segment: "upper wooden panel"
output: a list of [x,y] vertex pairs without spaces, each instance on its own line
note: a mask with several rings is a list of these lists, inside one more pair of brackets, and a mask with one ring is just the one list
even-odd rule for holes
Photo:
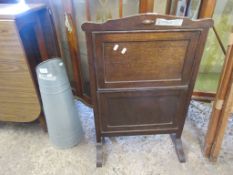
[[213,20],[208,18],[209,19],[192,20],[188,18],[172,16],[153,14],[145,14],[143,15],[133,16],[119,19],[115,20],[110,20],[104,23],[92,23],[88,22],[83,24],[82,27],[83,30],[88,32],[95,31],[120,31],[139,30],[154,30],[158,29],[162,30],[167,29],[193,29],[204,28],[208,28],[213,26]]
[[29,68],[27,64],[26,58],[14,21],[4,21],[0,20],[0,82],[0,121],[9,121],[26,122],[35,120],[39,115],[41,110],[39,101],[37,95]]
[[42,4],[25,4],[19,3],[21,4],[0,4],[0,19],[3,20],[10,20],[15,19],[22,16],[26,15],[39,10],[46,8],[46,6]]
[[95,33],[94,35],[95,45],[100,47],[96,47],[95,54],[95,58],[94,62],[98,71],[96,72],[97,76],[97,84],[99,88],[120,87],[150,86],[159,85],[186,85],[191,76],[192,69],[193,69],[195,53],[197,46],[200,32],[196,31],[175,31],[173,32],[147,32],[139,33],[135,32],[127,33],[118,32],[110,33]]

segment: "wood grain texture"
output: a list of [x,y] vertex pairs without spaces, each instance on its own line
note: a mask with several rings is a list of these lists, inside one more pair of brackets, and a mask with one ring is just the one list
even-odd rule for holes
[[83,98],[83,87],[82,83],[81,66],[81,60],[80,49],[78,39],[78,35],[77,30],[75,26],[77,26],[77,22],[73,20],[75,16],[73,1],[69,0],[70,1],[65,0],[67,1],[62,1],[64,7],[65,25],[66,23],[65,28],[70,54],[72,66],[74,83],[75,93],[75,95],[81,98]]
[[32,121],[36,119],[39,115],[41,110],[40,105],[30,72],[26,58],[20,38],[15,25],[14,21],[9,20],[9,21],[4,20],[0,20],[0,48],[1,46],[0,55],[0,121],[12,121],[23,122]]
[[91,21],[91,15],[90,4],[90,0],[85,0],[86,7],[85,5],[86,9],[86,17],[87,21]]
[[194,100],[201,101],[210,103],[210,102],[214,101],[216,94],[214,93],[208,92],[210,93],[206,92],[196,91],[194,93],[193,91],[192,98]]
[[119,0],[119,18],[122,18],[123,16],[123,0]]
[[172,5],[172,10],[171,8],[170,14],[175,15],[176,15],[178,4],[179,0],[173,0]]
[[[83,30],[88,32],[89,31],[116,31],[139,30],[156,30],[177,29],[192,29],[190,30],[197,29],[202,30],[202,28],[208,28],[213,26],[213,20],[210,18],[194,20],[187,18],[171,16],[162,15],[146,14],[142,14],[144,15],[139,15],[127,17],[116,20],[109,20],[104,23],[100,24],[101,23],[88,22],[83,24],[82,27]],[[158,18],[161,18],[169,20],[176,19],[182,19],[183,21],[182,26],[161,26],[155,25],[155,23]],[[148,20],[153,21],[149,24],[145,24],[142,22],[146,20]]]
[[167,0],[166,7],[166,12],[165,12],[168,16],[171,12],[172,2],[172,0]]
[[[82,25],[82,29],[86,32],[88,53],[91,88],[94,111],[97,143],[101,143],[101,138],[108,136],[117,136],[155,134],[175,134],[176,138],[174,143],[181,163],[184,159],[181,141],[181,136],[188,108],[193,90],[205,44],[209,28],[213,25],[213,21],[209,19],[193,21],[186,18],[177,18],[173,16],[168,16],[151,14],[147,14],[114,20],[110,20],[103,24],[91,23],[86,23]],[[180,26],[159,26],[154,24],[159,17],[167,20],[182,19],[184,23]]]
[[[229,84],[230,84],[227,91],[227,95],[225,101],[221,114],[218,124],[217,129],[216,135],[215,136],[213,145],[211,149],[210,156],[210,160],[212,161],[216,161],[219,155],[221,148],[226,129],[228,124],[228,120],[231,115],[230,115],[232,111],[233,101],[233,80],[232,78]],[[232,73],[232,77],[233,79],[233,75]]]
[[[192,69],[194,52],[197,44],[197,38],[200,33],[198,32],[193,32],[187,31],[183,34],[180,32],[173,32],[169,33],[165,32],[126,33],[123,32],[111,34],[105,33],[101,33],[95,34],[96,41],[95,44],[104,46],[96,48],[96,63],[98,84],[98,88],[131,87],[162,85],[170,85],[185,84],[191,76],[190,71]],[[128,48],[125,54],[121,53],[124,48]],[[112,51],[116,45],[119,47],[116,51]],[[173,54],[175,50],[177,54]],[[185,60],[186,56],[189,59]]]
[[154,4],[154,0],[140,0],[139,5],[139,13],[142,13],[153,12]]
[[[210,157],[211,154],[211,150],[214,143],[214,140],[216,136],[216,134],[220,134],[217,132],[221,132],[222,135],[224,133],[217,128],[222,128],[219,126],[222,122],[221,123],[222,118],[226,118],[226,113],[225,111],[229,112],[229,107],[226,100],[230,101],[230,99],[228,99],[229,93],[230,88],[231,90],[231,86],[233,67],[233,45],[229,45],[228,48],[224,63],[223,70],[222,70],[220,79],[214,103],[214,107],[212,112],[211,115],[208,127],[207,133],[205,137],[204,152],[205,156]],[[224,102],[224,109],[220,108],[215,108],[219,100],[223,100]],[[212,157],[216,158],[218,153],[217,153]],[[225,109],[227,104],[227,109]],[[218,141],[218,145],[219,143],[221,141]],[[219,149],[221,148],[216,148]]]
[[178,100],[183,97],[183,92],[187,88],[182,88],[174,90],[170,87],[169,90],[165,89],[160,89],[140,90],[117,91],[103,92],[105,91],[98,92],[99,102],[101,105],[100,109],[101,123],[102,129],[105,134],[109,131],[112,133],[117,132],[117,133],[121,132],[122,133],[131,131],[131,133],[135,132],[151,130],[158,134],[160,130],[166,130],[173,129],[174,131],[178,130],[177,121],[177,115],[179,115],[180,108],[182,108],[181,104]]
[[199,17],[197,18],[211,18],[213,15],[215,8],[217,0],[202,0],[201,3],[200,9],[199,12]]

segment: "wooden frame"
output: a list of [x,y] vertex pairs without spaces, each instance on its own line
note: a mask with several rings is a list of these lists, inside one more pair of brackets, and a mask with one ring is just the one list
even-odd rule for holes
[[202,0],[201,3],[200,9],[199,12],[199,18],[212,17],[214,12],[217,0]]
[[217,93],[213,93],[209,92],[209,93],[198,91],[194,91],[192,95],[192,99],[194,100],[206,102],[210,103],[210,102],[214,101],[216,94]]
[[79,45],[76,28],[75,22],[73,20],[74,13],[73,8],[73,4],[72,0],[64,1],[63,2],[65,14],[65,25],[66,33],[70,54],[72,64],[74,80],[75,93],[77,96],[82,98],[83,97],[82,84],[82,78],[80,68],[81,63],[80,58],[80,52]]
[[119,18],[122,18],[123,16],[123,0],[119,0]]
[[176,14],[178,3],[179,0],[172,0],[174,1],[173,4],[174,2],[173,8],[171,8],[170,14],[172,15],[176,15]]
[[171,11],[172,1],[173,0],[167,0],[166,7],[166,12],[164,12],[168,15],[169,15]]
[[142,13],[153,12],[154,4],[154,0],[140,0],[139,7],[139,13]]
[[85,0],[86,4],[86,17],[87,21],[91,21],[91,17],[90,6],[90,0]]
[[[210,19],[199,20],[195,22],[189,19],[180,17],[169,16],[150,14],[144,14],[116,20],[110,20],[102,24],[98,23],[86,23],[82,25],[82,29],[86,32],[90,78],[91,88],[91,92],[94,110],[97,147],[97,166],[102,166],[102,141],[104,137],[124,135],[157,134],[170,134],[176,150],[180,162],[184,162],[185,158],[182,146],[181,138],[186,112],[187,112],[193,89],[195,80],[198,72],[198,66],[200,62],[209,28],[213,25],[213,21]],[[179,80],[173,80],[178,84],[172,84],[175,82],[153,81],[153,78],[148,81],[127,80],[105,79],[109,75],[106,67],[103,71],[104,56],[103,58],[103,48],[102,49],[103,43],[118,43],[128,41],[132,44],[137,37],[136,42],[141,41],[145,42],[149,41],[160,32],[166,32],[166,35],[158,35],[166,38],[167,41],[169,37],[173,37],[170,32],[177,32],[182,35],[188,31],[190,32],[188,38],[192,36],[190,42],[193,42],[195,48],[195,53],[188,52],[194,57],[187,56],[187,59],[195,58],[195,63],[189,65],[192,65],[191,72],[189,68],[188,70],[190,74],[185,73],[184,82],[180,87]],[[153,100],[157,101],[157,97],[160,92],[169,95],[180,96],[181,93],[183,98],[176,98],[181,100],[178,111],[173,114],[179,116],[175,122],[170,121],[170,125],[169,126],[161,122],[160,124],[151,123],[140,124],[134,123],[136,117],[131,117],[131,113],[134,116],[137,114],[133,108],[129,112],[118,115],[117,111],[123,111],[119,102],[111,102],[111,99],[126,99],[132,97],[138,97],[142,96],[146,101],[148,97],[154,96]],[[160,26],[154,25],[157,18],[163,18],[167,20],[179,19],[184,21],[182,26]],[[108,119],[103,118],[107,116],[111,117],[117,120],[120,118],[115,115],[121,116],[120,121],[126,120],[126,124],[108,124]],[[105,104],[112,104],[113,110],[111,111],[114,115],[110,114],[108,110],[110,108]],[[149,102],[148,105],[149,109],[157,110],[157,108],[153,105],[149,107]],[[105,53],[109,53],[113,52],[111,46],[109,47],[111,51]],[[142,110],[137,112],[143,112],[143,108],[136,108]],[[137,100],[134,104],[140,104]],[[159,86],[164,86],[161,90]],[[171,107],[170,101],[167,101]],[[157,37],[157,41],[161,42]],[[130,46],[126,46],[125,47],[130,48]],[[191,80],[189,82],[186,78]],[[145,120],[143,116],[142,120]],[[109,73],[112,75],[116,74]],[[126,36],[131,35],[131,37]]]
[[233,100],[233,46],[233,34],[231,34],[230,40],[227,53],[225,60],[217,93],[214,104],[214,107],[211,116],[206,136],[205,138],[204,151],[205,156],[209,157],[211,160],[216,161],[218,156],[226,127],[228,122],[228,118],[231,112],[232,112]]

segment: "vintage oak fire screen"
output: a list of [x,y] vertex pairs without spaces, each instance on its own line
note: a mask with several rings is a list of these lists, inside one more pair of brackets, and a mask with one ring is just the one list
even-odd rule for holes
[[103,24],[93,23],[86,23],[82,25],[82,29],[86,32],[88,52],[91,89],[92,99],[94,110],[97,144],[97,166],[102,166],[102,141],[103,137],[134,135],[159,134],[170,134],[173,142],[180,162],[185,162],[185,158],[182,146],[181,137],[186,115],[192,94],[209,28],[213,25],[212,19],[206,19],[193,21],[187,18],[149,14],[144,14],[115,20],[110,20]]

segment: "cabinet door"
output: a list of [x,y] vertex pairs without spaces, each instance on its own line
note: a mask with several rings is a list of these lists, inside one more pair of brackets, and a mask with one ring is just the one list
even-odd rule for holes
[[35,88],[30,71],[27,62],[23,47],[18,34],[14,21],[0,20],[0,82],[0,121],[26,122],[35,120],[39,115],[41,111],[39,100]]
[[128,132],[134,133],[141,132],[149,133],[151,132],[156,133],[157,130],[159,133],[175,131],[178,130],[178,124],[181,119],[184,115],[184,101],[187,94],[187,88],[183,87],[160,89],[148,89],[138,90],[118,91],[112,91],[108,92],[103,90],[98,92],[99,104],[100,113],[99,114],[101,122],[101,129],[103,133],[122,133],[126,134]]
[[197,43],[200,33],[199,31],[185,31],[164,32],[158,31],[160,32],[139,32],[141,33],[134,32],[126,33],[122,32],[116,33],[97,33],[94,35],[96,48],[95,51],[95,56],[97,75],[97,83],[99,88],[137,87],[140,86],[145,87],[169,85],[184,85],[188,83],[191,76],[195,58],[195,52],[197,47]]

